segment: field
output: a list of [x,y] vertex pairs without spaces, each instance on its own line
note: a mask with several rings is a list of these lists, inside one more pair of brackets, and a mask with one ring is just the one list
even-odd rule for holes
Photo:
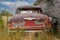
[[53,33],[53,31],[47,31],[49,32],[42,30],[42,32],[25,32],[22,30],[21,29],[22,32],[20,32],[16,30],[18,32],[10,32],[8,31],[7,18],[9,18],[4,16],[2,17],[3,21],[2,23],[0,20],[1,25],[0,26],[0,40],[60,40],[60,33],[59,32],[57,33]]

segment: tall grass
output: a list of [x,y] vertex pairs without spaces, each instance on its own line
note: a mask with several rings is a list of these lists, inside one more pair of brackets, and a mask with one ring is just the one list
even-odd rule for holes
[[[2,20],[2,16],[0,16],[0,40],[57,40],[58,39],[54,34],[51,30],[51,32],[47,32],[43,30],[42,32],[29,32],[31,33],[27,32],[24,32],[26,30],[20,30],[23,32],[19,32],[20,31],[16,30],[17,32],[9,32],[8,30],[7,21],[8,17],[7,16],[6,20]],[[7,23],[4,23],[5,22]],[[56,33],[56,35],[57,35],[57,34]],[[59,38],[60,38],[60,37],[59,36]]]

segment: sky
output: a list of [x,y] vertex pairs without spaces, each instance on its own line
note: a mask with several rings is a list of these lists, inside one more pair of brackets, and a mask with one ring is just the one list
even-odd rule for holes
[[36,0],[0,0],[0,12],[3,10],[5,10],[9,12],[14,14],[17,7],[22,6],[29,5],[33,5]]

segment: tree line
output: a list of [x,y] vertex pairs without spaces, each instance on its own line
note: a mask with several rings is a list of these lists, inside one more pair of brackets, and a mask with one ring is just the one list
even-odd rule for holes
[[2,11],[1,13],[0,11],[0,16],[12,16],[13,14],[7,11],[3,10]]

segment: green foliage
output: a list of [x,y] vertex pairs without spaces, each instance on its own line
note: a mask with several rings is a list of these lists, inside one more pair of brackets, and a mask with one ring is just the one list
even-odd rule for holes
[[4,27],[2,17],[0,14],[0,28],[2,31]]

